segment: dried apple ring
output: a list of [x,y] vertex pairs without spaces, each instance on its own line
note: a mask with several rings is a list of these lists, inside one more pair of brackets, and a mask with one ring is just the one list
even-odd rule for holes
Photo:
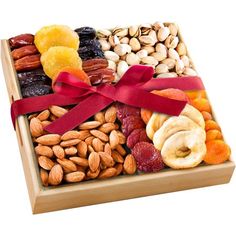
[[76,50],[68,47],[60,46],[55,46],[57,47],[52,47],[46,52],[41,55],[41,61],[43,68],[43,69],[47,76],[51,78],[52,79],[61,71],[65,68],[67,67],[71,67],[75,68],[82,69],[82,62]]
[[59,46],[63,46],[73,48],[73,49],[78,50],[79,46],[79,38],[76,32],[75,32],[67,26],[61,25],[52,25],[50,26],[46,26],[42,28],[35,34],[35,38],[34,42],[38,50],[41,54],[47,51],[50,47]]

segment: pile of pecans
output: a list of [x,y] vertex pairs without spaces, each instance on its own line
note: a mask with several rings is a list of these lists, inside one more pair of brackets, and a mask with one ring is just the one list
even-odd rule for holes
[[139,64],[150,65],[154,67],[157,77],[172,77],[188,75],[192,76],[197,74],[193,67],[191,62],[187,54],[187,50],[185,45],[179,38],[177,25],[172,23],[163,23],[157,22],[153,24],[144,24],[137,26],[131,26],[127,28],[121,27],[117,27],[112,30],[101,29],[97,31],[97,36],[101,45],[110,68],[117,72],[116,81],[122,76],[131,65]]
[[124,146],[126,139],[120,129],[120,125],[116,121],[116,107],[113,105],[108,108],[94,115],[93,119],[81,124],[77,129],[66,132],[61,136],[57,134],[47,134],[42,128],[49,124],[69,111],[62,107],[56,106],[52,106],[40,113],[36,113],[29,116],[30,124],[30,130],[33,140],[40,170],[41,179],[44,186],[53,185],[58,185],[67,182],[78,182],[95,178],[102,179],[108,178],[122,174],[134,174],[136,171],[136,162],[133,156],[127,152]]

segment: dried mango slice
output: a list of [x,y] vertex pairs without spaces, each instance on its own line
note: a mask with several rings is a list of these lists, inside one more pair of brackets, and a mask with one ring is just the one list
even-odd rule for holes
[[75,68],[82,69],[82,61],[78,54],[76,50],[68,47],[60,46],[55,46],[57,47],[52,47],[47,51],[41,55],[41,60],[40,58],[43,68],[43,69],[46,74],[46,75],[52,79],[61,71],[65,68],[67,67],[71,67]]
[[47,26],[42,28],[36,33],[34,42],[38,50],[41,54],[47,51],[50,47],[57,46],[64,46],[72,48],[76,50],[78,50],[79,46],[79,38],[76,32],[75,32],[67,26],[61,25],[50,25],[52,26]]

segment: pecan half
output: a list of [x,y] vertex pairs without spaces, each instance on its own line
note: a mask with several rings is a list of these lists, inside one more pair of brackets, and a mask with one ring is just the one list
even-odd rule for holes
[[93,59],[85,60],[82,65],[83,69],[86,73],[92,71],[104,68],[107,68],[108,66],[108,61],[105,59],[99,58],[95,58]]

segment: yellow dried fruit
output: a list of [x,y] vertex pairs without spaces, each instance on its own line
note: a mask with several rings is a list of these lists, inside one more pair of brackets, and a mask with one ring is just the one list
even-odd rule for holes
[[47,51],[50,47],[57,46],[63,46],[72,48],[76,50],[78,50],[79,46],[79,38],[76,32],[75,32],[67,26],[61,25],[50,25],[52,26],[47,26],[42,28],[35,34],[35,38],[34,42],[38,50],[41,54]]
[[48,51],[43,53],[41,56],[41,61],[43,68],[43,69],[47,76],[51,78],[52,79],[61,71],[65,68],[67,67],[71,67],[75,68],[82,69],[82,62],[76,50],[68,47],[61,46],[57,46],[55,47],[51,47]]

